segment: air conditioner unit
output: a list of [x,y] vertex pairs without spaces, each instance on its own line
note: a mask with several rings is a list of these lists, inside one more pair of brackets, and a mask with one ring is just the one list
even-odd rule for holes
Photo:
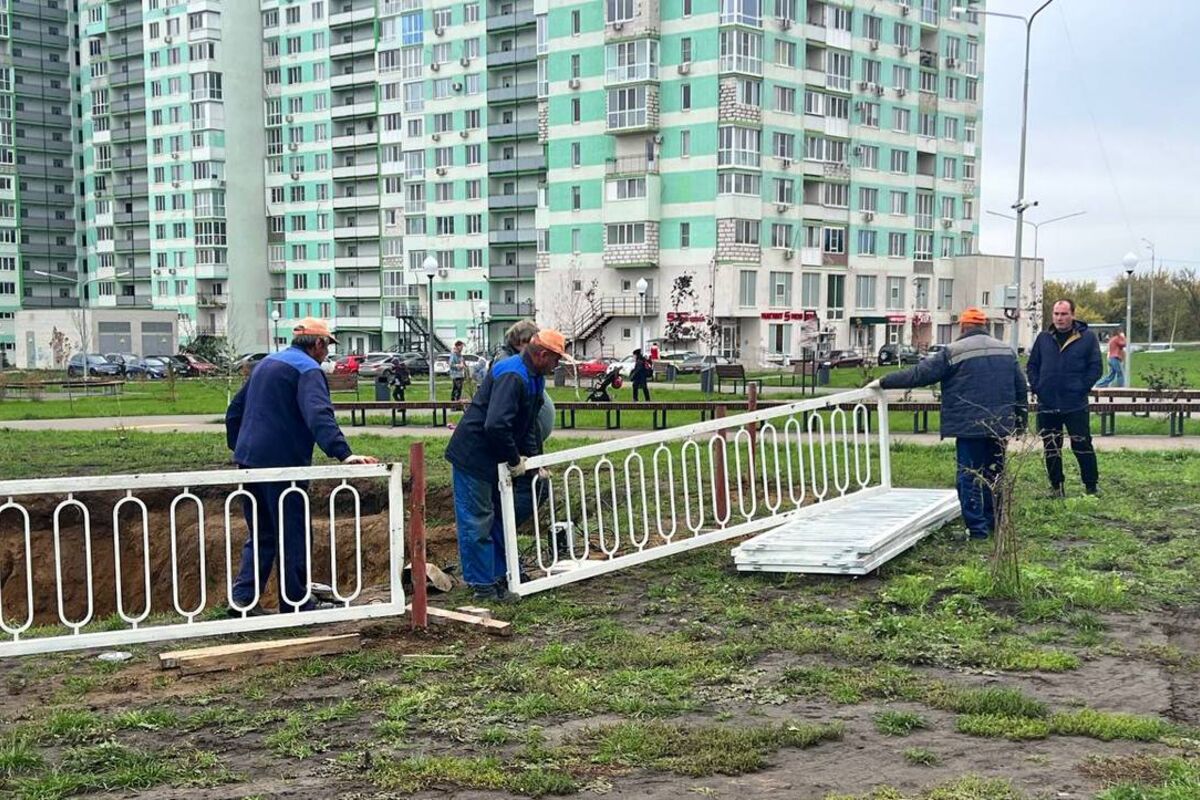
[[878,96],[882,96],[884,93],[884,87],[878,84],[874,86],[874,93]]
[[655,134],[652,141],[656,144],[661,145],[663,141],[663,138],[661,134]]
[[293,181],[297,181],[299,180],[301,176],[299,172],[293,172],[290,176]]
[[861,215],[863,222],[871,222],[874,218],[874,212],[870,211],[863,211]]
[[94,197],[99,198],[103,197],[103,191],[98,189],[94,191]]
[[789,208],[788,204],[784,203],[776,203],[776,209],[778,213],[785,213]]
[[441,140],[441,134],[439,133],[433,133],[431,136],[432,141],[436,142]]
[[163,40],[165,44],[171,44],[173,41],[173,37],[170,35],[166,35]]
[[178,181],[172,181],[172,184],[171,184],[173,188],[179,188],[180,186],[180,182]]
[[225,188],[226,186],[226,182],[224,179],[220,179],[215,182],[217,188]]
[[906,16],[910,14],[911,8],[907,5],[901,5],[900,12],[902,16]]
[[943,228],[949,229],[953,226],[954,220],[951,218],[942,218],[941,223]]
[[677,70],[678,74],[685,75],[690,73],[691,66],[691,62],[686,62],[678,65]]
[[580,79],[576,78],[570,78],[568,84],[571,89],[579,89],[581,84]]
[[469,134],[467,130],[460,130],[459,133],[460,138],[464,139],[468,139]]
[[906,95],[907,91],[904,87],[898,87],[895,89],[897,97],[903,97]]
[[468,67],[472,60],[468,57],[462,57],[460,60],[460,65],[463,67]]
[[430,65],[430,70],[434,72],[440,71],[440,62],[432,62]]
[[446,167],[438,166],[435,170],[436,174],[443,177],[446,173]]
[[859,89],[862,91],[867,91],[871,84],[866,81],[859,81]]
[[784,157],[780,159],[780,167],[785,170],[789,169],[792,163],[792,159]]
[[869,39],[869,46],[870,50],[874,51],[879,49],[880,43],[879,39]]
[[957,67],[958,63],[957,59],[948,56],[945,60],[945,65],[949,68],[953,68]]
[[454,91],[462,91],[464,85],[460,82],[455,82],[451,85]]
[[795,254],[793,249],[788,248],[783,250],[783,258],[786,260],[792,260]]
[[612,23],[612,30],[618,32],[623,30],[624,25],[624,21],[620,21]]
[[294,115],[290,114],[286,115],[285,120],[288,123],[292,123],[294,120]]
[[792,26],[792,19],[785,18],[780,20],[780,25],[781,29],[785,30],[789,30]]
[[859,101],[854,103],[854,109],[856,112],[860,112],[864,110],[865,104],[861,101]]
[[289,144],[289,150],[294,152],[294,151],[298,150],[298,144],[294,142],[290,143]]
[[852,152],[855,157],[861,157],[863,150],[863,146],[859,145],[853,148]]
[[901,45],[899,48],[899,55],[902,57],[907,56],[910,50],[909,46]]
[[435,36],[441,37],[445,34],[444,28],[440,27],[435,27],[434,32]]
[[171,156],[173,160],[179,160],[180,156],[181,155],[177,152],[173,152],[172,151]]
[[439,267],[437,271],[438,277],[443,279],[449,277],[449,272],[448,268],[443,267]]

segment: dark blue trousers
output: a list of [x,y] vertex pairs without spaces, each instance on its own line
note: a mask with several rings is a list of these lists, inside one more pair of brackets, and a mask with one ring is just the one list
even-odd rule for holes
[[996,501],[991,487],[1004,470],[1006,445],[1005,440],[988,437],[961,437],[956,439],[957,477],[956,481],[959,500],[965,525],[973,538],[985,538],[995,530]]
[[[291,484],[287,482],[246,484],[246,488],[256,501],[258,540],[257,544],[258,590],[260,601],[278,554],[281,521],[284,533],[283,569],[278,582],[280,590],[279,609],[281,613],[303,610],[287,600],[297,601],[307,593],[306,549],[305,530],[306,518],[304,500],[295,492],[288,494],[284,504],[282,520],[279,513],[279,498]],[[240,569],[232,589],[233,599],[240,605],[247,605],[255,595],[255,551],[253,537],[255,511],[249,500],[243,497],[243,512],[250,532],[243,548]],[[307,492],[307,482],[298,482],[296,487]],[[309,600],[305,607],[313,603]]]

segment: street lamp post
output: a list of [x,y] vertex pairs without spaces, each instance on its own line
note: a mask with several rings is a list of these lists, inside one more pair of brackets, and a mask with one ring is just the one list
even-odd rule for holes
[[1149,300],[1148,345],[1152,346],[1154,342],[1154,302],[1155,286],[1158,274],[1154,243],[1147,239],[1143,238],[1142,242],[1149,246],[1151,257],[1151,278]]
[[1124,381],[1125,387],[1129,388],[1132,384],[1132,356],[1133,348],[1132,325],[1132,276],[1138,262],[1138,256],[1130,251],[1122,259],[1127,277],[1126,327],[1126,359]]
[[272,327],[272,336],[273,352],[278,352],[278,323],[281,317],[280,310],[276,308],[271,311]]
[[429,380],[429,398],[431,402],[436,400],[436,391],[434,365],[434,307],[433,282],[438,273],[439,265],[437,259],[428,254],[423,261],[422,266],[428,281],[428,296],[429,310],[427,344],[427,361]]
[[[107,280],[117,280],[132,276],[132,272],[116,273],[110,277],[94,277],[78,281],[40,270],[31,270],[32,273],[52,280],[60,280],[74,283],[81,289],[92,283]],[[90,331],[88,324],[87,311],[88,307],[83,296],[84,292],[80,291],[79,302],[80,300],[82,349],[86,358],[89,351]]]
[[482,300],[477,304],[477,309],[479,314],[480,342],[481,355],[486,357],[487,351],[487,335],[488,313],[489,307],[487,301]]
[[[1039,222],[1035,222],[1028,220],[1022,220],[1023,223],[1032,227],[1035,233],[1033,258],[1036,262],[1038,258],[1039,246],[1039,235],[1041,227],[1057,222],[1086,214],[1087,212],[1083,210],[1052,218]],[[1016,221],[1018,217],[992,210],[988,210],[987,213],[1001,218]]]
[[[1022,20],[1026,28],[1020,145],[1017,200],[1013,207],[1016,212],[1017,223],[1015,237],[1015,246],[1012,283],[1016,286],[1019,313],[1019,303],[1022,267],[1022,247],[1024,212],[1030,205],[1025,199],[1025,185],[1028,107],[1030,76],[1030,47],[1032,26],[1035,19],[1054,0],[1046,0],[1027,18],[1017,15],[982,10],[965,6],[954,6],[951,11],[958,13],[969,11],[979,14]],[[1014,350],[1018,349],[1019,326],[1015,320],[1012,326],[1011,341]]]
[[636,287],[640,299],[639,308],[640,347],[644,357],[645,347],[645,334],[644,321],[646,306],[646,294],[649,287],[648,281],[644,277],[637,280]]

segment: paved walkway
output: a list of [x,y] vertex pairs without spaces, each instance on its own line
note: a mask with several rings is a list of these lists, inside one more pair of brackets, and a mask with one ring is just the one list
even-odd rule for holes
[[[120,429],[158,433],[224,433],[224,425],[216,421],[216,414],[199,415],[110,417],[32,420],[0,421],[0,428],[18,430],[62,430],[91,431]],[[1103,437],[1095,436],[1093,440],[1098,451],[1111,451],[1125,449],[1139,451],[1172,450],[1200,450],[1200,436],[1172,437],[1161,435]],[[395,428],[381,424],[362,427],[343,426],[343,430],[349,437],[365,434],[397,437],[438,438],[450,436],[452,429],[418,424]],[[563,438],[618,439],[650,431],[636,430],[573,429],[556,431],[555,435]],[[893,433],[893,442],[934,445],[941,441],[936,433],[922,434]]]

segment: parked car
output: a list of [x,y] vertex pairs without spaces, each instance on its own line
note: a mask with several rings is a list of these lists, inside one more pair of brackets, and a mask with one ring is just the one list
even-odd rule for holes
[[612,359],[600,358],[596,358],[591,360],[581,361],[577,366],[577,371],[580,377],[591,378],[604,374],[609,368],[612,363]]
[[169,359],[156,357],[148,357],[142,360],[146,370],[147,377],[151,379],[166,379],[173,370]]
[[861,367],[865,364],[862,355],[852,350],[834,350],[824,360],[824,364],[832,368],[855,367]]
[[358,373],[361,378],[373,379],[386,371],[391,361],[398,354],[391,351],[377,351],[367,353],[362,363],[360,364]]
[[190,367],[187,362],[174,355],[160,355],[147,356],[147,359],[152,359],[162,363],[172,372],[181,377],[186,377],[190,371]]
[[942,344],[933,344],[929,345],[924,354],[925,357],[935,354],[946,349],[946,345]]
[[145,371],[144,365],[141,358],[135,354],[131,353],[105,353],[104,358],[111,363],[117,364],[121,369],[121,374],[127,377],[134,378],[144,376]]
[[349,354],[338,359],[335,364],[333,370],[333,374],[359,374],[360,369],[365,357],[360,354]]
[[260,361],[265,358],[268,354],[263,351],[258,353],[252,353],[244,354],[234,361],[233,366],[236,371],[246,374]]
[[[390,354],[394,357],[398,357],[405,365],[408,370],[410,375],[416,375],[418,374],[427,375],[429,371],[429,363],[424,353],[415,351],[405,352],[406,353]],[[390,368],[390,361],[388,365]]]
[[700,354],[693,351],[675,351],[668,353],[660,353],[657,361],[676,363],[676,365],[689,358],[699,357]]
[[186,353],[180,353],[176,358],[187,364],[188,370],[187,376],[194,377],[209,376],[216,375],[221,369],[215,364],[192,354]]
[[[436,357],[434,364],[434,372],[438,375],[449,375],[449,357],[447,353]],[[482,359],[477,354],[465,353],[463,354],[465,370],[467,374],[471,374],[476,365]]]
[[881,366],[898,365],[909,365],[918,363],[921,357],[917,350],[909,345],[899,344],[886,344],[878,350],[877,363]]
[[72,355],[68,362],[67,377],[99,377],[114,378],[121,377],[123,373],[121,365],[109,361],[99,354],[85,354],[81,352]]
[[677,368],[679,373],[684,374],[697,374],[716,365],[729,365],[737,363],[734,359],[713,355],[707,355],[693,354],[677,363]]

